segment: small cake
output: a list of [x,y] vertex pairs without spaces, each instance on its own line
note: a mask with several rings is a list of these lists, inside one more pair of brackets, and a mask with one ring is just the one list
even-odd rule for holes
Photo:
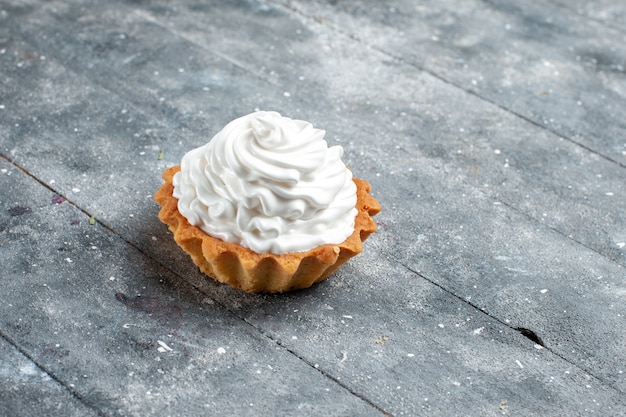
[[239,118],[228,124],[206,144],[187,153],[179,165],[167,169],[163,174],[165,182],[153,197],[162,206],[158,216],[171,230],[177,243],[203,272],[216,280],[249,292],[282,292],[306,288],[327,278],[351,257],[361,252],[363,242],[377,228],[371,217],[380,211],[380,204],[369,194],[371,187],[367,181],[356,178],[341,160],[343,149],[339,146],[329,147],[324,139],[325,132],[304,121],[291,119],[274,112],[259,111]]

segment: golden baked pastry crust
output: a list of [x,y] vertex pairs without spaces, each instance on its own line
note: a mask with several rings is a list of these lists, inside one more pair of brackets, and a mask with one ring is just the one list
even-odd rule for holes
[[358,213],[355,220],[354,232],[341,244],[326,244],[307,251],[287,254],[258,253],[233,243],[226,242],[208,235],[199,228],[190,224],[177,208],[178,200],[174,197],[172,180],[175,173],[180,171],[180,166],[174,166],[164,171],[163,176],[165,182],[153,197],[162,207],[157,217],[173,232],[175,241],[192,259],[202,272],[216,280],[248,292],[283,292],[306,288],[327,278],[351,257],[361,252],[363,243],[370,234],[376,231],[376,224],[371,217],[382,210],[378,202],[370,193],[371,187],[367,181],[354,178],[357,189],[357,205]]

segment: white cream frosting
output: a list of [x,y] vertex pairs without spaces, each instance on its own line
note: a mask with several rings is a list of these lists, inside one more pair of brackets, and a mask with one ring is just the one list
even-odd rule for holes
[[339,244],[352,234],[356,215],[356,188],[350,171],[341,160],[343,153],[341,146],[329,147],[324,139],[325,131],[315,128],[308,122],[286,118],[275,112],[258,111],[239,118],[229,123],[205,145],[190,151],[182,158],[181,169],[173,178],[174,195],[178,200],[178,210],[191,223],[211,236],[246,247],[258,253],[270,252],[276,254],[305,251],[323,244]]

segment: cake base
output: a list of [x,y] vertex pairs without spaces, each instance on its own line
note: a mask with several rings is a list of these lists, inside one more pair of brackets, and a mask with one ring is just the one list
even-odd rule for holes
[[382,209],[376,199],[369,194],[371,187],[367,181],[354,178],[357,189],[357,214],[353,233],[340,244],[326,244],[307,251],[283,254],[258,253],[233,243],[226,242],[208,235],[199,228],[190,224],[177,208],[178,201],[173,195],[172,177],[180,170],[180,166],[174,166],[164,171],[163,176],[165,182],[153,197],[162,207],[159,213],[159,219],[169,227],[177,244],[187,253],[203,273],[216,280],[248,292],[261,293],[275,293],[307,288],[327,278],[349,259],[362,251],[362,244],[376,229],[376,224],[371,217]]

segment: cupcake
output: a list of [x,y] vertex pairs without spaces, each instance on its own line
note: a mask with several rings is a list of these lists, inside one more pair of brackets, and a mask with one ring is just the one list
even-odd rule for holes
[[371,187],[367,181],[355,178],[341,159],[344,150],[339,146],[329,147],[324,139],[325,132],[304,121],[291,119],[274,112],[258,111],[232,121],[208,143],[187,153],[179,165],[167,169],[163,174],[164,184],[153,197],[161,206],[159,217],[173,233],[176,243],[187,253],[202,272],[216,280],[249,292],[282,292],[306,288],[327,278],[351,257],[361,252],[363,241],[377,229],[371,217],[380,211],[380,205],[369,193]]

